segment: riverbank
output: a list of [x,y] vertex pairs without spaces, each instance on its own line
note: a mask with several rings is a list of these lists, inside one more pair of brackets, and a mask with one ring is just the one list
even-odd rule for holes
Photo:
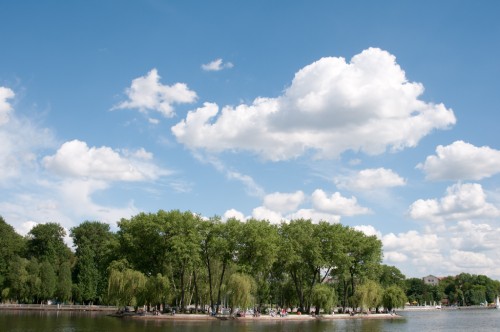
[[0,310],[17,310],[40,311],[86,311],[109,312],[115,312],[119,309],[115,306],[109,306],[87,305],[79,305],[57,304],[0,304]]
[[171,315],[167,314],[153,315],[125,314],[113,314],[109,316],[131,319],[148,320],[170,320],[189,321],[212,320],[250,321],[298,321],[321,320],[353,319],[400,319],[404,317],[396,314],[373,314],[357,314],[352,316],[348,314],[318,315],[320,316],[306,315],[288,315],[283,317],[266,315],[261,315],[257,317],[251,316],[242,317],[220,316],[215,317],[213,316],[201,314],[179,314]]

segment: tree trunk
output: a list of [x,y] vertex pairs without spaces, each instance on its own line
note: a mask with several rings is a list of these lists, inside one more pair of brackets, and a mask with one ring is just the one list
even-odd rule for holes
[[224,276],[226,268],[227,262],[224,261],[223,264],[221,276],[218,287],[218,291],[216,309],[216,311],[217,313],[221,302],[221,288],[223,281]]

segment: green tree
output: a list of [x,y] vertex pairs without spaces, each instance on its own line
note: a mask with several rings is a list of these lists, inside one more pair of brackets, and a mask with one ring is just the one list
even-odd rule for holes
[[51,263],[47,261],[43,261],[40,266],[40,272],[39,270],[40,278],[40,299],[43,301],[47,301],[53,298],[55,294],[57,283],[57,277],[53,267]]
[[230,276],[228,283],[227,290],[229,295],[230,295],[233,308],[239,307],[240,308],[245,309],[249,307],[253,304],[254,299],[253,294],[255,290],[256,285],[254,280],[251,276],[241,273],[235,273]]
[[383,264],[380,267],[380,274],[379,281],[382,287],[388,287],[394,285],[399,286],[397,287],[403,288],[405,284],[406,277],[399,269],[394,266],[390,266]]
[[407,300],[406,296],[403,290],[398,286],[394,285],[386,288],[383,293],[383,297],[382,301],[383,305],[388,311],[392,311],[395,308],[403,308]]
[[332,286],[327,284],[321,283],[322,284],[317,284],[313,287],[312,296],[312,302],[315,307],[316,315],[319,315],[322,308],[326,312],[331,313],[333,307],[336,301],[336,297],[335,290]]
[[57,267],[64,261],[68,261],[72,259],[72,255],[71,251],[64,242],[64,237],[66,233],[63,227],[56,223],[47,223],[45,224],[39,224],[33,227],[28,234],[27,239],[27,248],[29,257],[34,257],[41,261],[47,261],[52,264],[53,267]]
[[69,262],[64,262],[60,265],[57,284],[56,296],[59,302],[63,302],[64,303],[70,300],[72,293],[72,284],[71,267]]
[[38,261],[35,257],[31,257],[27,264],[26,268],[28,275],[27,283],[28,291],[27,295],[29,299],[28,301],[32,303],[38,303],[41,297],[41,286],[42,282],[40,274],[40,265]]
[[251,219],[242,224],[241,238],[239,242],[238,257],[238,270],[244,273],[252,275],[257,285],[256,300],[259,306],[263,303],[269,303],[270,299],[270,289],[269,285],[270,281],[272,268],[278,257],[278,234],[277,227],[271,224],[267,221],[260,221],[255,219]]
[[108,280],[107,269],[111,261],[116,258],[118,251],[118,242],[115,235],[110,230],[110,225],[96,221],[86,221],[70,230],[70,235],[76,248],[75,252],[76,256],[75,277],[79,291],[83,301],[88,302],[100,302],[106,293]]
[[144,298],[143,294],[145,293],[146,280],[147,280],[143,273],[135,270],[129,269],[120,270],[112,269],[109,276],[108,287],[108,298],[110,302],[118,306],[123,306],[132,305],[136,307],[145,303],[141,303]]
[[6,295],[7,295],[9,299],[14,300],[21,303],[25,303],[30,297],[30,287],[29,285],[30,275],[28,272],[28,266],[29,262],[27,259],[20,257],[16,255],[10,260],[8,265],[7,280],[9,290]]
[[7,224],[4,219],[0,215],[0,290],[8,286],[7,281],[7,276],[9,269],[9,262],[14,259],[15,256],[19,256],[24,248],[25,244],[23,237],[18,234],[11,225]]
[[147,279],[145,287],[146,291],[145,297],[146,303],[150,306],[152,305],[158,308],[161,304],[165,305],[168,299],[169,295],[170,288],[168,278],[159,273],[155,276],[151,276]]
[[354,294],[355,302],[360,307],[362,311],[366,308],[369,312],[373,308],[377,309],[382,303],[383,291],[382,287],[376,282],[372,280],[368,280],[358,286]]

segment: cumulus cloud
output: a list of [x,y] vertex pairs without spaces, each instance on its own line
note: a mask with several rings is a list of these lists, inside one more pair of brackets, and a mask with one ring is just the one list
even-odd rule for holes
[[491,176],[500,172],[500,151],[491,148],[487,146],[477,147],[469,143],[461,141],[456,141],[450,145],[446,146],[439,145],[436,149],[436,155],[428,156],[424,162],[416,166],[424,171],[428,180],[480,180]]
[[271,223],[278,224],[284,221],[286,221],[286,218],[282,216],[280,212],[272,210],[263,206],[259,206],[259,207],[254,208],[252,212],[252,217],[259,220],[267,220]]
[[[339,223],[342,216],[349,216],[370,213],[369,209],[359,206],[355,197],[347,198],[343,197],[340,193],[335,193],[329,198],[324,191],[317,188],[309,198],[301,191],[289,193],[280,193],[280,192],[269,194],[264,197],[262,206],[254,208],[252,212],[252,217],[258,219],[263,219],[268,220],[273,223],[287,222],[291,220],[302,219],[309,219],[314,222],[326,221],[332,223]],[[307,203],[313,206],[298,209],[302,205]]]
[[220,70],[232,68],[234,65],[230,62],[223,62],[223,59],[219,58],[207,64],[202,64],[202,66],[201,66],[204,71],[220,71]]
[[318,189],[313,192],[312,197],[312,201],[313,207],[319,211],[324,212],[345,216],[349,216],[367,214],[371,213],[370,209],[358,205],[357,200],[354,196],[350,198],[343,197],[339,192],[336,192],[329,197],[327,195],[322,189]]
[[287,220],[306,219],[310,219],[312,222],[317,223],[321,221],[332,223],[336,223],[340,222],[341,216],[332,213],[322,212],[315,209],[307,209],[299,209],[298,211],[291,213],[287,215]]
[[380,168],[375,169],[368,169],[362,170],[350,176],[344,176],[336,177],[334,180],[338,188],[354,191],[370,191],[392,187],[403,186],[406,184],[406,180],[390,169]]
[[9,120],[9,113],[12,111],[12,107],[8,101],[8,99],[14,98],[15,94],[14,93],[11,89],[3,87],[0,86],[0,126],[6,124]]
[[[138,109],[139,111],[147,114],[150,111],[157,111],[165,117],[170,117],[174,116],[174,104],[191,103],[197,100],[197,95],[194,91],[190,90],[186,84],[182,83],[176,83],[170,86],[161,84],[159,75],[156,69],[152,69],[147,75],[137,78],[133,80],[130,87],[126,89],[125,93],[129,99],[117,105],[112,109]],[[158,119],[150,119],[151,124],[158,123]]]
[[161,175],[168,173],[148,161],[152,158],[152,154],[142,149],[134,152],[124,151],[127,157],[108,147],[88,147],[86,143],[78,140],[73,140],[63,144],[54,155],[44,157],[42,162],[45,168],[62,177],[85,178],[108,181],[139,181],[155,179]]
[[241,221],[245,221],[247,219],[243,213],[237,210],[233,209],[229,209],[223,214],[222,219],[223,221],[227,221],[229,219],[234,218]]
[[480,184],[474,183],[469,183],[463,184],[459,183],[447,188],[446,195],[440,199],[420,199],[411,204],[409,211],[409,215],[414,219],[418,219],[436,222],[451,221],[461,221],[471,219],[490,219],[500,216],[500,210],[494,205],[486,201],[486,194]]
[[377,230],[374,226],[370,225],[358,225],[353,227],[356,230],[363,232],[365,235],[370,236],[376,236],[377,238],[381,238],[382,236],[381,232]]
[[266,195],[264,199],[263,205],[271,210],[276,211],[282,213],[286,213],[297,210],[298,206],[304,201],[305,197],[304,193],[301,191],[297,191],[293,193],[282,193],[278,192]]
[[317,158],[333,158],[348,150],[362,151],[368,154],[379,154],[389,149],[394,151],[416,146],[421,138],[429,134],[432,130],[449,128],[456,121],[452,110],[441,104],[427,103],[419,99],[424,90],[422,84],[408,81],[404,72],[396,62],[395,57],[387,52],[376,48],[370,48],[355,56],[348,63],[342,58],[330,57],[321,59],[303,68],[297,72],[290,86],[277,98],[257,98],[250,104],[219,108],[217,104],[207,103],[190,113],[171,129],[178,141],[191,149],[205,149],[212,152],[231,150],[248,150],[268,160],[285,160],[298,157],[311,149]]

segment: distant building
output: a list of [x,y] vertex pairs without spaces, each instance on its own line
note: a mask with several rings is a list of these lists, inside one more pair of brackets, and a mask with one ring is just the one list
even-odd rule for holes
[[437,277],[432,275],[428,275],[428,276],[422,278],[424,283],[425,284],[429,285],[436,286],[439,284],[440,279]]

